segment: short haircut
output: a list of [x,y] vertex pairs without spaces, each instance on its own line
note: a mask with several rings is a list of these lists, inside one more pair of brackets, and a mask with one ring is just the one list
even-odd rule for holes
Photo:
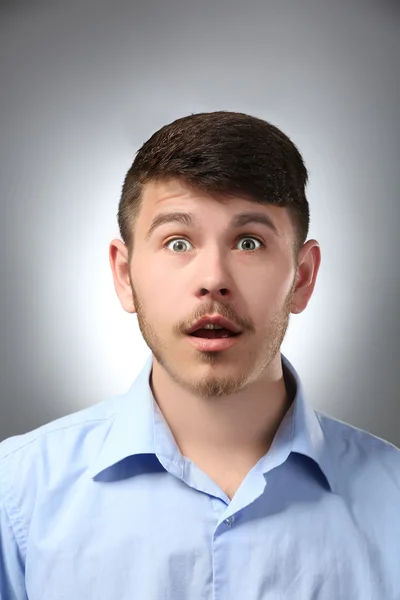
[[266,121],[243,113],[219,111],[194,114],[178,119],[156,131],[140,148],[124,180],[117,216],[121,237],[131,255],[134,244],[134,231],[141,207],[143,188],[147,182],[177,179],[193,190],[203,191],[221,201],[226,201],[234,195],[265,205],[269,204],[287,208],[294,230],[293,249],[296,257],[307,238],[310,220],[308,203],[305,191],[308,175],[302,156],[292,141],[278,128]]

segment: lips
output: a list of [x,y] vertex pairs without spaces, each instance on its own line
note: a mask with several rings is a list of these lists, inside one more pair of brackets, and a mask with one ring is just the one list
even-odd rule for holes
[[241,331],[234,323],[220,315],[206,316],[196,322],[186,333],[191,334],[201,329],[205,328],[206,325],[209,324],[217,325],[235,334],[241,333]]

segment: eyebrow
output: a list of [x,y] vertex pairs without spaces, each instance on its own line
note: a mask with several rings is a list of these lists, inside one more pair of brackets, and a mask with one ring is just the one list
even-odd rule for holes
[[[147,242],[156,229],[161,226],[168,223],[177,222],[189,227],[197,226],[197,218],[193,213],[187,212],[165,212],[159,214],[154,218],[148,231],[145,238]],[[258,212],[247,212],[234,215],[231,220],[230,226],[234,228],[239,228],[250,223],[258,223],[267,227],[279,236],[278,230],[272,220],[267,214]]]

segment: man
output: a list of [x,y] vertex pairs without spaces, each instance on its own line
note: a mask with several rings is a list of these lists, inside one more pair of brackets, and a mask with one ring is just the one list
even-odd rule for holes
[[320,248],[317,240],[308,240],[309,210],[305,192],[307,173],[300,153],[288,137],[271,124],[243,113],[215,112],[181,118],[155,133],[140,149],[124,181],[118,216],[122,240],[111,241],[110,260],[116,292],[125,311],[137,314],[140,330],[152,353],[128,392],[0,443],[0,600],[94,599],[99,600],[280,600],[386,600],[400,598],[400,451],[391,444],[312,409],[294,367],[280,351],[291,313],[302,313],[312,296],[320,264]]

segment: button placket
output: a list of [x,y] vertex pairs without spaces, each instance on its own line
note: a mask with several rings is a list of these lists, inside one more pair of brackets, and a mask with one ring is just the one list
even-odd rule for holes
[[234,516],[232,516],[228,517],[228,518],[224,520],[224,522],[226,525],[226,526],[230,528],[232,525],[235,519]]

